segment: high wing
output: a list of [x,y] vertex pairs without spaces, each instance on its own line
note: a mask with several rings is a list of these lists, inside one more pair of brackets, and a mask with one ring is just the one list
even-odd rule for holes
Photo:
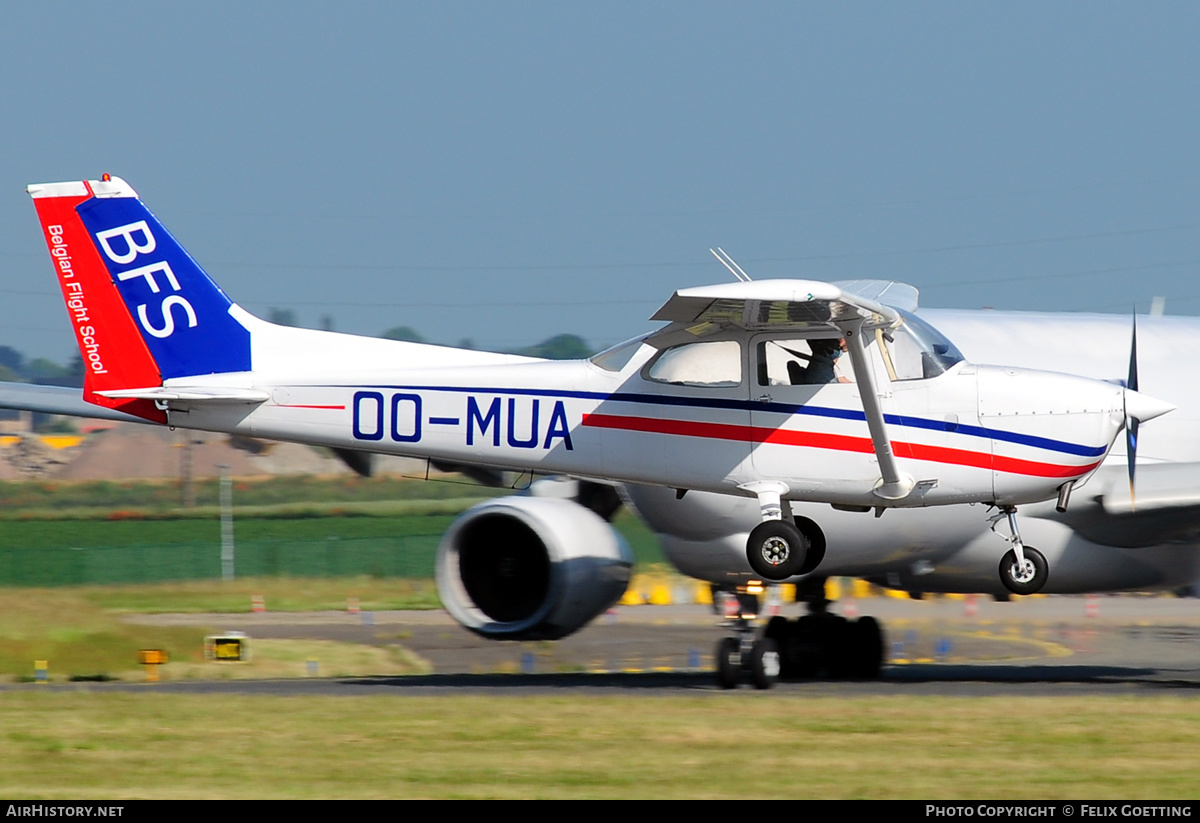
[[[670,322],[665,334],[682,328],[698,336],[730,325],[749,331],[793,331],[802,335],[843,337],[850,355],[856,382],[862,387],[860,395],[881,477],[873,492],[882,500],[895,501],[907,497],[917,484],[914,478],[897,467],[873,372],[868,362],[861,336],[866,332],[899,327],[903,318],[897,309],[864,296],[863,291],[882,297],[892,290],[897,299],[915,306],[916,288],[884,281],[851,281],[844,288],[836,284],[803,280],[772,280],[728,283],[678,290],[651,319]],[[758,494],[765,508],[775,505],[776,490],[757,485],[747,489]]]
[[[700,335],[710,326],[736,326],[750,331],[771,330],[806,332],[837,332],[846,324],[861,323],[864,328],[893,327],[901,322],[900,314],[893,308],[833,283],[801,280],[767,280],[729,283],[679,290],[653,315],[652,320],[678,324]],[[858,281],[876,283],[882,281]]]

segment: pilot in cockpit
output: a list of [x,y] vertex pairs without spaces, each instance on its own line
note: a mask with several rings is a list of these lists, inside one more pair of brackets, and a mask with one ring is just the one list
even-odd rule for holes
[[840,361],[846,353],[846,342],[844,338],[836,339],[813,339],[808,341],[811,353],[807,367],[801,370],[798,364],[789,363],[789,376],[793,384],[815,385],[829,383],[848,383],[853,382],[846,374]]

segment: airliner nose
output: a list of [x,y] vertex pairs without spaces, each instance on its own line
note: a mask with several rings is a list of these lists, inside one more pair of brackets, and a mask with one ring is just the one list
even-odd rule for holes
[[1125,414],[1127,418],[1132,418],[1141,423],[1151,420],[1176,409],[1176,405],[1160,400],[1130,389],[1124,389]]

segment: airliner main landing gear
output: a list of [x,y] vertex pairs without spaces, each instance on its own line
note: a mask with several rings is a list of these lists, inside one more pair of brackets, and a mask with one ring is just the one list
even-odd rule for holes
[[792,621],[780,616],[771,618],[764,631],[764,637],[775,642],[780,651],[781,679],[811,679],[823,673],[830,678],[874,679],[879,676],[884,661],[885,643],[883,631],[878,621],[868,615],[853,620],[828,612],[829,602],[821,593],[807,599],[807,613]]
[[734,688],[746,677],[759,689],[770,688],[776,679],[796,679],[811,678],[823,674],[835,678],[875,679],[879,676],[884,661],[885,640],[882,628],[874,618],[865,616],[852,621],[828,611],[829,602],[824,596],[824,579],[804,581],[798,588],[798,598],[807,603],[808,613],[794,620],[779,616],[772,617],[756,640],[753,622],[757,615],[757,594],[737,593],[738,613],[730,622],[735,635],[723,638],[717,645],[716,660],[718,683],[724,689]]
[[731,619],[731,627],[737,634],[723,638],[717,645],[716,656],[718,683],[724,690],[737,687],[744,673],[757,689],[769,689],[780,675],[780,653],[774,641],[766,637],[754,638],[754,621],[757,617],[758,603],[758,594],[737,592],[738,613]]
[[1007,516],[1011,536],[1009,538],[1012,548],[1002,557],[999,567],[1001,582],[1010,592],[1020,595],[1030,595],[1036,593],[1042,589],[1048,579],[1048,564],[1043,554],[1035,548],[1024,545],[1017,526],[1015,506],[1002,507],[996,521],[1002,516]]

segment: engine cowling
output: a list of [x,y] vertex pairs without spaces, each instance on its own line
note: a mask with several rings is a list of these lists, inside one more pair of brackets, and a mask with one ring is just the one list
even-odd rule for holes
[[466,628],[491,639],[559,639],[581,628],[620,599],[629,584],[633,563],[632,551],[622,537],[600,517],[572,500],[534,497],[513,497],[487,501],[468,510],[448,529],[439,546],[436,565],[439,594],[449,613]]

